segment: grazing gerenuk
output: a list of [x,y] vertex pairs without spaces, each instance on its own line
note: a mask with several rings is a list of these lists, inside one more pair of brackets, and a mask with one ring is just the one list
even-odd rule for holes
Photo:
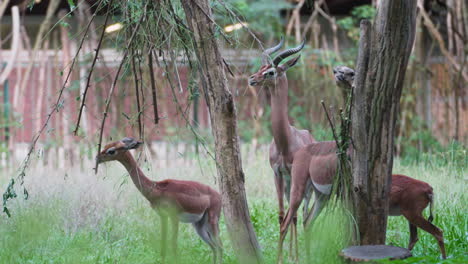
[[[291,56],[300,52],[304,46],[304,42],[297,47],[285,50],[280,53],[271,61],[269,55],[279,50],[283,44],[284,40],[282,37],[279,44],[262,52],[262,65],[259,71],[249,77],[249,85],[254,86],[260,86],[268,89],[271,95],[271,119],[273,140],[270,145],[269,156],[270,164],[274,172],[275,179],[275,183],[279,205],[279,224],[284,220],[284,208],[283,195],[289,200],[291,181],[290,176],[294,153],[302,147],[315,141],[311,134],[306,130],[298,130],[294,126],[290,125],[288,115],[288,82],[286,76],[286,71],[295,65],[300,57],[300,55],[287,61],[283,64],[279,65],[283,60]],[[291,235],[295,244],[297,254],[297,240],[296,217],[294,219]],[[305,198],[304,215],[306,214],[307,206],[311,196],[307,193]],[[311,190],[311,184],[307,190]]]
[[171,242],[175,257],[177,249],[178,222],[192,223],[199,236],[209,245],[213,252],[213,263],[222,263],[222,245],[219,235],[219,222],[221,207],[221,198],[220,194],[209,186],[194,181],[190,181],[169,179],[161,181],[153,181],[147,178],[136,162],[129,150],[137,148],[143,143],[132,138],[127,138],[107,144],[102,152],[98,154],[96,158],[99,163],[110,161],[118,161],[126,168],[133,182],[137,188],[150,203],[152,208],[156,210],[161,220],[161,227],[162,241],[161,246],[162,262],[165,263],[167,243],[168,219],[172,225]]

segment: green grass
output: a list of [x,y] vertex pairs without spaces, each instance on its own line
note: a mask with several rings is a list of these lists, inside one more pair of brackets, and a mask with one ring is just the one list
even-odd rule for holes
[[[126,174],[123,167],[117,164],[100,167],[99,175],[94,175],[92,170],[81,171],[77,168],[61,169],[36,167],[28,171],[25,182],[30,194],[28,201],[19,198],[9,203],[12,217],[0,216],[0,263],[160,263],[160,234],[159,219],[133,185]],[[420,239],[413,251],[414,258],[407,259],[403,263],[468,263],[467,251],[468,223],[466,184],[467,178],[465,169],[455,171],[450,166],[403,164],[396,160],[393,172],[405,174],[425,181],[434,186],[436,215],[434,223],[444,231],[448,260],[441,262],[439,248],[434,238],[425,232],[419,230]],[[264,149],[255,153],[245,153],[243,158],[247,193],[251,216],[266,263],[275,263],[277,243],[279,236],[276,195],[272,175]],[[313,259],[306,259],[304,249],[306,236],[301,225],[299,227],[301,263],[340,263],[337,253],[345,246],[351,220],[343,209],[329,210],[321,213],[307,238],[310,240]],[[163,169],[159,161],[144,164],[146,174],[154,179],[172,178],[198,180],[215,186],[216,172],[213,162],[206,158],[198,160],[178,161]],[[191,225],[181,223],[178,244],[178,263],[211,263],[211,250],[196,235]],[[386,243],[406,247],[409,239],[408,225],[404,217],[390,217]],[[224,263],[237,263],[223,219],[221,223],[221,235],[224,246]],[[3,190],[11,173],[0,175],[0,184]],[[288,263],[289,235],[285,245],[285,263]],[[93,168],[90,161],[85,167]],[[299,223],[302,223],[300,210]]]

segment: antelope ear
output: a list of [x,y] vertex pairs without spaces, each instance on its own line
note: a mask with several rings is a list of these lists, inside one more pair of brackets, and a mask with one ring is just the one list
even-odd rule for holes
[[125,146],[123,147],[126,149],[135,149],[139,147],[139,146],[143,144],[143,142],[142,141],[138,141],[133,138],[125,137],[127,138],[122,139],[121,142],[124,143]]
[[290,68],[296,65],[298,61],[301,56],[300,54],[298,57],[293,58],[289,60],[283,64],[282,64],[277,67],[281,69],[280,70],[284,72],[288,70]]

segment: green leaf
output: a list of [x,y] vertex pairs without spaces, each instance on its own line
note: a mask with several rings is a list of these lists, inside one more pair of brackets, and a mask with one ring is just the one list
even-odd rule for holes
[[7,214],[8,217],[11,217],[10,211],[8,210],[7,205],[7,201],[10,199],[16,198],[17,196],[16,191],[15,193],[14,186],[15,182],[14,179],[11,179],[9,184],[7,188],[3,194],[3,212]]
[[59,25],[66,28],[71,26],[70,25],[68,22],[62,20],[62,21],[59,22]]
[[76,7],[76,5],[75,5],[73,0],[67,0],[68,3],[71,11],[73,11]]

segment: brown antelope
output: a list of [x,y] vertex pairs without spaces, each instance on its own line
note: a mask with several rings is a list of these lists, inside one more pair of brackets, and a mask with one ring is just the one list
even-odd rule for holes
[[[273,140],[270,145],[269,156],[270,164],[273,170],[275,178],[275,183],[279,205],[279,223],[281,224],[284,218],[284,207],[283,196],[286,195],[286,199],[289,199],[291,183],[291,169],[294,153],[299,149],[315,141],[311,134],[306,130],[298,130],[289,123],[288,112],[288,83],[286,75],[286,71],[295,65],[300,57],[300,55],[287,61],[283,64],[279,65],[283,60],[291,56],[300,52],[304,46],[304,42],[297,47],[285,50],[277,55],[272,61],[269,56],[273,53],[276,52],[282,47],[284,41],[282,37],[279,44],[262,52],[262,65],[259,71],[249,77],[249,85],[254,86],[261,86],[269,90],[271,97],[270,103],[271,107],[271,119]],[[291,235],[291,251],[293,243],[295,243],[297,254],[297,232],[296,225],[297,219],[295,215]],[[310,196],[308,191],[305,198],[304,215],[306,215]],[[308,190],[311,190],[311,184],[309,184]]]
[[[300,204],[305,191],[304,187],[309,178],[312,182],[316,200],[310,213],[306,219],[306,224],[309,228],[312,221],[319,213],[330,196],[333,179],[336,173],[337,158],[336,151],[336,143],[333,141],[321,142],[313,143],[297,151],[294,158],[291,177],[292,181],[290,202],[290,206],[280,229],[280,237],[278,257],[278,261],[282,263],[282,246],[289,226]],[[431,223],[433,217],[432,212],[433,194],[432,187],[427,183],[402,175],[392,175],[392,183],[389,198],[389,213],[393,216],[402,215],[408,220],[410,229],[410,238],[408,248],[410,251],[418,240],[417,233],[417,227],[421,228],[435,237],[438,242],[443,258],[447,258],[446,257],[442,231],[437,227]],[[335,78],[337,82],[347,82],[351,88],[354,71],[345,71],[335,68]],[[422,212],[430,202],[431,205],[430,216],[427,220],[423,218]],[[352,149],[348,149],[348,155],[351,155]]]
[[120,162],[127,170],[134,184],[144,197],[150,202],[151,206],[159,214],[161,221],[161,227],[162,241],[161,246],[162,262],[165,263],[167,243],[167,224],[168,219],[172,225],[172,248],[176,257],[177,245],[178,226],[179,222],[191,223],[202,240],[208,244],[213,252],[213,263],[222,263],[222,245],[219,235],[219,222],[221,207],[221,197],[219,193],[210,187],[199,182],[169,179],[161,181],[153,181],[147,178],[136,162],[129,150],[137,148],[143,143],[132,138],[127,138],[107,144],[102,152],[98,154],[96,158],[99,163],[116,160]]

